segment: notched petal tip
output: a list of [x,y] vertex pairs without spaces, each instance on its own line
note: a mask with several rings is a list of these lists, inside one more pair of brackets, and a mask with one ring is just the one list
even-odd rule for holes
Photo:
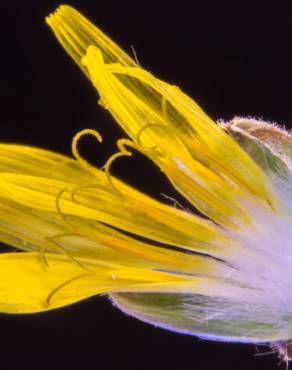
[[108,37],[75,9],[67,5],[61,5],[55,12],[46,17],[46,22],[52,30],[63,47],[88,77],[87,69],[82,64],[82,59],[85,55],[89,46],[97,46],[101,51],[106,63],[111,63],[118,62],[123,65],[136,66],[136,63],[125,53]]
[[45,22],[52,28],[54,28],[56,26],[63,16],[65,16],[68,14],[73,14],[77,11],[75,9],[68,5],[64,4],[62,5],[60,5],[56,10],[45,17]]

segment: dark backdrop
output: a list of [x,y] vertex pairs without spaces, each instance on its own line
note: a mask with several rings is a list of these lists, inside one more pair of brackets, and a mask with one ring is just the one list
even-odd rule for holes
[[[214,118],[230,119],[235,115],[255,116],[290,126],[292,122],[291,88],[292,84],[292,27],[290,7],[281,2],[276,6],[255,1],[251,7],[240,1],[161,1],[73,0],[69,3],[78,8],[131,53],[130,45],[134,46],[141,64],[163,79],[181,86]],[[2,369],[24,367],[32,369],[181,369],[271,369],[276,367],[277,359],[271,356],[255,357],[255,346],[208,342],[154,328],[124,315],[112,307],[105,297],[99,297],[54,312],[28,316],[12,316],[0,315],[0,361]],[[104,137],[104,146],[97,147],[93,140],[84,139],[81,151],[97,165],[102,165],[107,157],[115,151],[115,140],[123,135],[109,115],[96,105],[97,95],[88,82],[59,46],[44,22],[44,17],[58,5],[58,1],[49,0],[37,1],[29,0],[16,2],[1,0],[0,6],[1,68],[1,141],[35,145],[69,154],[71,138],[80,129],[90,127],[98,129]],[[146,160],[137,155],[132,159],[122,160],[114,166],[114,173],[157,198],[161,192],[172,194],[172,190],[161,174]]]

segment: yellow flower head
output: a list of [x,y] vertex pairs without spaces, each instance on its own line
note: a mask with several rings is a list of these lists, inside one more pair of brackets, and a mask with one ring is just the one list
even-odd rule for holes
[[[119,308],[133,316],[168,329],[212,339],[247,342],[274,342],[276,347],[292,337],[291,260],[291,135],[276,126],[256,120],[237,118],[230,122],[217,124],[208,117],[195,102],[177,87],[162,81],[143,69],[112,41],[75,10],[68,6],[62,6],[46,19],[61,44],[86,75],[98,92],[101,105],[109,111],[129,136],[118,141],[118,153],[109,158],[102,171],[92,166],[78,153],[78,140],[84,135],[93,135],[99,141],[103,140],[97,131],[86,129],[75,136],[72,145],[73,158],[36,148],[4,144],[0,144],[0,241],[23,251],[0,255],[0,312],[23,313],[45,311],[66,305],[105,292]],[[125,184],[110,174],[111,163],[120,156],[129,156],[136,150],[152,160],[181,194],[198,210],[198,214],[159,202]]]

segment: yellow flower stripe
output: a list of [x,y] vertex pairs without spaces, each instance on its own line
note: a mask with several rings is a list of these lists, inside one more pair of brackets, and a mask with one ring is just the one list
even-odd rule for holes
[[8,313],[26,313],[44,311],[67,305],[100,293],[117,292],[153,291],[157,292],[164,291],[175,292],[185,288],[193,292],[202,290],[209,279],[205,278],[182,276],[162,272],[123,266],[117,264],[103,265],[88,259],[81,262],[88,270],[83,269],[72,261],[63,256],[52,254],[47,254],[48,266],[41,264],[40,253],[8,253],[0,255],[0,311]]
[[[141,68],[106,36],[76,11],[68,6],[63,6],[46,20],[61,43],[98,90],[101,104],[108,109],[131,139],[120,139],[117,144],[119,151],[108,160],[103,171],[93,167],[82,158],[78,151],[78,141],[84,135],[92,135],[101,143],[100,134],[92,129],[85,129],[74,137],[72,147],[74,159],[44,150],[18,145],[0,144],[0,241],[19,249],[19,253],[5,253],[0,255],[0,311],[12,313],[38,312],[60,307],[100,293],[153,293],[187,295],[194,297],[207,297],[230,304],[240,305],[243,296],[249,308],[260,299],[266,303],[266,293],[256,285],[246,283],[246,266],[258,268],[264,263],[261,251],[255,252],[247,247],[246,230],[256,230],[258,226],[249,211],[251,206],[269,220],[274,206],[274,195],[266,176],[253,160],[188,97],[176,87],[159,80]],[[206,218],[161,203],[125,184],[110,174],[110,164],[121,156],[129,156],[134,149],[149,157],[165,174],[179,192],[195,206]]]
[[[0,148],[0,171],[7,171],[0,174],[0,196],[22,204],[39,210],[57,213],[57,203],[59,203],[62,213],[99,221],[146,238],[196,251],[204,251],[208,253],[221,255],[221,245],[230,245],[230,241],[225,237],[219,229],[208,221],[175,208],[158,202],[113,178],[113,180],[121,193],[122,197],[114,191],[104,172],[97,169],[91,174],[77,162],[67,157],[39,149],[14,145],[2,144]],[[9,173],[7,168],[11,168],[14,173]]]
[[[0,312],[36,312],[59,307],[102,292],[161,291],[181,292],[187,289],[200,292],[210,289],[207,283],[208,279],[213,279],[215,284],[212,289],[229,273],[229,267],[214,259],[194,254],[186,254],[183,250],[204,251],[214,256],[229,255],[237,246],[208,221],[169,206],[157,202],[115,179],[122,193],[122,198],[112,190],[105,173],[97,169],[89,172],[78,162],[67,157],[40,149],[8,144],[0,144],[0,241],[28,252],[15,254],[11,253],[0,256],[1,274]],[[147,237],[147,241],[140,241],[111,227],[113,225]],[[162,241],[169,244],[162,246],[151,245],[151,239]],[[171,244],[182,248],[181,251],[168,248]],[[121,284],[116,282],[117,276],[121,276]],[[105,188],[106,192],[103,199],[100,194]],[[173,220],[181,220],[172,227]],[[92,265],[98,266],[98,272],[94,273],[96,266],[92,269]],[[125,207],[131,208],[133,212],[125,211]],[[218,247],[224,243],[226,250]]]
[[64,47],[87,75],[99,92],[101,104],[108,109],[136,144],[127,144],[144,153],[158,165],[178,190],[203,213],[218,223],[230,227],[242,222],[249,223],[250,219],[240,201],[245,198],[262,200],[267,204],[272,205],[274,201],[267,179],[260,169],[240,147],[203,112],[199,106],[177,88],[159,80],[141,68],[99,30],[75,10],[67,6],[62,6],[46,20]]

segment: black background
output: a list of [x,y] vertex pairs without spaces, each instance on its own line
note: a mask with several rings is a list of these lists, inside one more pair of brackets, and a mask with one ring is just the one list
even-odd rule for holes
[[[282,2],[272,5],[256,1],[249,7],[246,2],[202,1],[158,1],[72,0],[70,4],[76,7],[102,28],[126,50],[132,53],[130,45],[134,45],[140,64],[162,78],[183,88],[215,119],[229,119],[236,115],[259,117],[290,126],[292,122],[291,90],[292,86],[292,21],[290,7]],[[0,316],[0,369],[24,367],[32,369],[197,369],[275,369],[278,361],[274,356],[254,356],[256,349],[253,345],[208,342],[154,328],[124,315],[112,307],[104,296],[88,300],[67,308],[44,314],[24,316]],[[92,139],[83,139],[82,153],[97,165],[102,165],[108,156],[115,151],[115,140],[124,135],[106,112],[96,105],[97,95],[88,82],[59,46],[44,21],[44,17],[60,3],[56,1],[36,1],[30,0],[14,2],[0,0],[1,70],[1,141],[39,146],[69,154],[71,138],[78,130],[89,127],[98,129],[104,137],[104,144],[98,147]],[[125,180],[159,199],[160,191],[173,196],[170,186],[160,173],[146,160],[137,155],[132,159],[122,159],[114,167],[114,172]]]

